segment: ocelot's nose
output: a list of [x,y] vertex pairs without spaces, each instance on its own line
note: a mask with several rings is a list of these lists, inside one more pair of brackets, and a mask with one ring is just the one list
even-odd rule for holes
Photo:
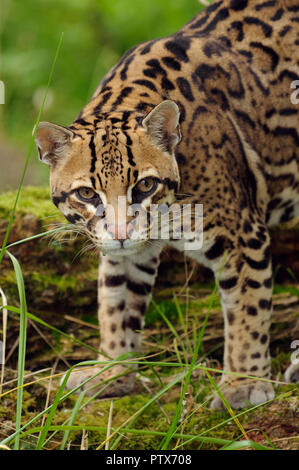
[[130,238],[131,232],[132,234],[133,227],[131,223],[127,223],[129,224],[107,224],[106,229],[108,233],[113,237],[111,238],[121,241],[123,241],[129,238]]

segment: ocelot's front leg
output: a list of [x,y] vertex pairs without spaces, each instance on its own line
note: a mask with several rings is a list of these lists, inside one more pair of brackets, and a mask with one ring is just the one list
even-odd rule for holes
[[[100,330],[100,351],[99,360],[107,361],[107,358],[115,359],[129,352],[139,353],[141,344],[141,334],[144,324],[146,310],[149,302],[152,288],[154,284],[159,262],[160,248],[152,246],[149,248],[143,249],[141,253],[132,256],[118,257],[107,255],[101,257],[99,272],[98,293],[98,314]],[[81,390],[96,385],[102,386],[104,380],[117,376],[107,387],[100,396],[120,396],[128,393],[133,389],[135,373],[132,365],[129,370],[127,366],[116,365],[88,382]],[[93,366],[71,374],[67,384],[67,388],[74,388],[91,376],[102,369],[102,366]],[[94,389],[89,393],[95,393]]]
[[[230,405],[237,409],[251,405],[256,405],[274,397],[274,391],[271,383],[265,381],[239,377],[233,374],[252,376],[264,379],[270,379],[270,367],[269,336],[272,308],[272,275],[270,249],[270,240],[266,229],[260,224],[251,226],[248,236],[242,238],[238,247],[231,252],[221,275],[219,286],[225,326],[224,371],[234,373],[222,376],[220,383],[223,388],[223,393]],[[217,396],[212,403],[212,409],[223,408],[222,400]]]

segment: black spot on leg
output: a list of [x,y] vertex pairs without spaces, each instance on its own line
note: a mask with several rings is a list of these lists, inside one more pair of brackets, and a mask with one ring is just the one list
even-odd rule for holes
[[271,277],[265,280],[264,282],[264,286],[267,288],[272,288],[273,281],[272,280],[272,275]]
[[246,220],[243,225],[243,229],[245,233],[249,233],[253,231],[252,227],[249,221],[247,220]]
[[262,336],[260,340],[261,343],[264,344],[267,342],[268,338],[269,337],[265,334],[263,335]]
[[247,285],[251,288],[256,289],[260,288],[261,286],[260,282],[256,281],[252,279],[248,279],[247,281]]
[[238,276],[233,276],[233,277],[220,281],[220,283],[219,284],[222,289],[230,289],[236,286],[238,278],[236,277]]
[[146,307],[147,307],[145,302],[140,303],[139,305],[139,303],[133,306],[133,309],[137,311],[136,312],[140,313],[143,317],[145,315],[146,311]]
[[234,323],[235,318],[235,314],[231,311],[229,311],[228,310],[227,315],[228,322],[230,325]]
[[126,279],[124,275],[109,275],[111,276],[106,276],[105,281],[105,285],[108,287],[117,287],[123,284],[125,284],[124,283]]
[[134,265],[141,271],[146,273],[150,275],[154,275],[155,273],[155,269],[152,268],[148,266],[139,264]]
[[137,283],[128,279],[127,282],[127,288],[132,292],[138,295],[145,295],[151,292],[151,288],[150,284],[146,283],[140,284],[141,283]]
[[272,305],[272,301],[270,300],[264,299],[260,299],[259,303],[259,307],[262,309],[270,309]]
[[247,357],[246,356],[245,354],[241,353],[238,358],[241,363],[245,362]]
[[248,247],[252,249],[259,250],[261,248],[262,244],[262,242],[261,241],[257,239],[252,238],[248,240]]
[[251,354],[251,358],[253,359],[257,359],[261,357],[261,354],[258,352]]
[[136,317],[130,316],[126,323],[126,328],[129,328],[134,331],[142,329],[141,328],[141,324],[140,319]]
[[214,244],[205,254],[206,257],[210,260],[217,258],[222,255],[223,255],[225,248],[226,240],[227,242],[226,238],[222,236],[217,236]]
[[267,245],[267,247],[264,251],[264,256],[262,260],[258,261],[255,260],[245,255],[244,256],[244,257],[246,261],[252,269],[258,270],[262,270],[266,269],[269,265],[271,258],[270,253],[270,249]]
[[108,307],[107,312],[109,316],[110,314],[110,316],[114,314],[115,312],[115,307],[110,307],[112,306]]
[[256,308],[253,306],[249,306],[248,308],[247,306],[247,311],[248,315],[255,316],[257,316],[258,313]]
[[252,331],[254,332],[251,332],[251,336],[254,340],[258,339],[259,335],[260,334],[256,331]]

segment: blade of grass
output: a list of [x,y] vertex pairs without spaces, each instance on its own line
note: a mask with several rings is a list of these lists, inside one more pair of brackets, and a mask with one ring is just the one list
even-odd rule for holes
[[[20,430],[15,432],[1,441],[0,445],[5,445],[9,443],[14,440],[19,433],[25,431],[27,427],[31,426],[34,422],[41,418],[44,414],[49,412],[52,408],[54,404],[52,404],[37,415],[24,424]],[[97,365],[102,365],[103,367],[102,371],[106,370],[116,364],[125,364],[125,362],[120,360],[118,361],[115,360],[107,365],[107,362],[101,361],[86,361],[79,363],[72,367],[69,373],[76,367],[77,368],[88,366]],[[164,367],[178,367],[178,363],[167,363],[159,361],[152,362],[143,360],[130,360],[130,365],[140,365]],[[68,392],[61,398],[59,404],[65,400],[79,389],[83,385],[93,378],[93,376],[84,382]],[[194,367],[203,370],[207,370],[215,373],[224,374],[228,372],[217,369],[203,366],[199,364]],[[185,373],[178,376],[175,380],[177,382],[181,381],[184,376]],[[6,395],[11,392],[11,390],[2,394],[0,398]],[[289,396],[291,392],[283,393],[283,396]],[[240,374],[230,373],[231,375],[240,376]],[[186,367],[185,364],[180,364],[179,367]],[[269,382],[274,382],[267,379],[263,379],[264,381]],[[25,384],[24,386],[29,385],[35,382],[31,382],[30,384]],[[280,384],[286,384],[283,382],[277,382]],[[44,378],[36,380],[44,380]],[[168,387],[164,392],[168,391]],[[162,394],[157,397],[158,399],[163,393]],[[109,450],[112,450],[111,446]],[[117,433],[120,428],[118,428]],[[49,377],[46,377],[47,380]],[[58,375],[62,374],[55,374]],[[173,384],[169,385],[172,386]]]
[[210,312],[212,308],[217,291],[219,282],[223,268],[225,264],[227,256],[227,252],[225,252],[222,261],[218,276],[212,293],[206,315],[201,329],[198,336],[194,350],[192,359],[185,378],[184,384],[176,410],[174,417],[165,439],[161,444],[160,447],[163,450],[167,450],[168,446],[177,426],[178,421],[180,419],[183,401],[189,384],[191,379],[192,374],[195,367],[203,337],[205,331],[209,316]]
[[7,320],[8,312],[6,307],[7,305],[7,300],[5,295],[3,291],[0,286],[0,295],[2,299],[2,308],[3,312],[2,327],[3,332],[2,339],[2,345],[0,342],[0,348],[3,350],[0,350],[1,366],[0,390],[0,396],[2,392],[2,386],[4,381],[4,377],[6,356],[6,347],[7,325]]
[[[59,334],[60,335],[65,337],[71,341],[88,349],[98,354],[98,349],[95,348],[83,342],[76,338],[71,336],[66,333],[47,323],[38,317],[31,313],[27,312],[26,313],[26,317],[47,328]],[[12,306],[8,305],[7,307],[6,305],[7,310],[17,314],[20,315],[20,309],[17,307]],[[2,307],[0,307],[0,311]]]
[[[16,421],[16,431],[20,430],[21,426],[22,403],[23,399],[24,368],[25,368],[26,340],[26,299],[24,282],[22,273],[20,265],[18,261],[11,253],[7,251],[13,265],[16,277],[20,304],[20,320],[19,341],[18,364],[18,383],[17,398]],[[17,435],[14,447],[17,451],[19,448],[19,435]]]
[[106,436],[107,443],[106,441],[105,450],[109,450],[109,440],[107,440],[109,437],[111,433],[111,426],[113,411],[113,400],[111,400],[110,405],[108,420],[107,431]]
[[186,341],[188,348],[188,350],[191,354],[192,352],[192,348],[188,333],[187,326],[184,315],[183,315],[180,304],[179,304],[177,296],[174,293],[174,303],[176,307],[179,319],[180,322],[183,328],[185,335]]
[[[11,435],[3,439],[0,443],[0,445],[5,445],[10,442],[15,440],[19,435],[23,431],[29,426],[42,417],[47,413],[51,411],[54,406],[54,404],[50,405],[41,412],[35,416],[26,423],[18,430],[17,430]],[[89,378],[88,380],[71,390],[67,393],[59,400],[59,404],[65,400],[79,389],[86,382],[90,380]],[[68,376],[75,367],[85,366],[89,366],[93,365],[98,364],[98,361],[85,361],[74,366],[67,372],[69,372]],[[10,392],[8,392],[1,395],[3,396]],[[102,369],[106,369],[110,367],[104,368]]]
[[25,163],[21,177],[16,196],[12,210],[10,214],[8,225],[4,238],[1,249],[0,254],[0,264],[2,260],[5,253],[8,239],[11,228],[13,222],[16,209],[19,199],[25,176],[30,159],[34,145],[34,140],[36,135],[37,129],[44,107],[45,102],[53,76],[57,60],[60,50],[62,44],[63,34],[62,32],[57,48],[50,72],[45,92],[43,99],[34,128],[25,162]]
[[227,410],[235,423],[240,430],[245,439],[249,441],[250,440],[245,431],[242,425],[237,417],[226,399],[222,393],[219,387],[215,381],[211,376],[208,371],[205,371],[206,374],[210,382],[214,388],[217,392]]
[[[155,396],[153,397],[144,405],[138,410],[113,432],[107,439],[98,446],[96,450],[99,450],[104,447],[107,442],[115,435],[121,431],[123,427],[127,426],[129,423],[129,428],[143,412],[147,408],[169,390],[170,390],[173,385],[182,380],[186,372],[184,372],[177,377],[172,381],[161,389],[161,390],[157,392]],[[110,450],[114,450],[118,444],[122,437],[120,435],[110,447]]]
[[[272,402],[275,398],[272,399],[266,402],[256,405],[253,407],[249,409],[245,410],[243,410],[236,415],[237,418],[245,414],[247,414],[255,410]],[[202,436],[226,424],[231,422],[231,416],[220,423],[217,424],[208,429],[206,429],[197,436]],[[177,447],[178,448],[179,448],[183,445],[189,444],[192,440],[190,440],[186,441]],[[276,399],[279,399],[285,397],[285,394],[282,394],[278,396],[277,395]],[[196,410],[192,413],[196,413],[197,410]]]
[[274,450],[270,448],[263,445],[250,440],[244,440],[242,441],[234,442],[230,444],[226,445],[219,450],[239,450],[243,448],[249,447],[255,450]]
[[[161,309],[158,304],[157,305],[153,299],[152,298],[152,303],[155,307],[162,318],[169,328],[177,340],[178,344],[180,344],[181,345],[186,365],[188,362],[187,353],[183,342],[181,342],[178,334],[174,327],[170,321],[166,316],[165,314]],[[179,361],[181,362],[180,358]]]
[[[106,432],[108,428],[104,426],[82,425],[52,425],[49,427],[49,431],[57,431],[55,432],[64,431],[83,431],[84,429],[87,431],[99,431]],[[222,445],[226,445],[233,444],[233,441],[228,440],[221,438],[207,437],[200,437],[196,435],[185,434],[181,435],[176,433],[173,437],[176,438],[181,437],[187,439],[191,439],[205,443]],[[137,429],[124,427],[122,428],[111,428],[111,431],[116,432],[129,433],[133,435],[142,435],[158,436],[162,437],[166,435],[166,432],[160,431],[156,431],[141,429]],[[29,429],[23,433],[22,433],[20,437],[23,438],[31,434],[39,433],[42,429],[42,427],[37,427]]]
[[[50,427],[56,410],[60,402],[66,399],[67,396],[69,396],[70,392],[66,393],[66,395],[62,396],[68,380],[71,373],[76,367],[81,366],[85,363],[83,362],[70,368],[65,375],[56,395],[53,403],[43,428],[36,447],[37,450],[41,450],[45,442],[46,436]],[[94,378],[102,374],[109,369],[121,361],[128,357],[129,353],[121,356],[116,360],[112,360],[101,369],[70,391],[73,393],[80,389]],[[91,365],[99,364],[100,361],[88,361],[84,364]],[[104,390],[107,386],[107,384],[104,384]],[[110,379],[102,382],[109,382]]]
[[64,231],[65,229],[65,227],[60,227],[54,229],[37,234],[34,235],[12,243],[6,246],[6,249],[8,249],[12,247],[26,242],[31,241],[35,239],[48,236],[56,233],[60,231]]
[[[78,398],[72,411],[72,413],[68,423],[69,426],[72,426],[76,418],[81,406],[81,404],[85,395],[85,391],[84,391],[82,392],[81,392]],[[61,443],[60,450],[64,450],[65,448],[65,446],[69,437],[70,431],[68,428],[65,432]]]

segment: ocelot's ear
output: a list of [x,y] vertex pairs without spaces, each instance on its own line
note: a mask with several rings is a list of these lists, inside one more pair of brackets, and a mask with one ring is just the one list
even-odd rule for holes
[[162,150],[172,154],[176,146],[181,139],[181,135],[179,125],[179,121],[180,113],[177,104],[173,101],[169,100],[165,100],[158,105],[144,118],[142,123],[144,128],[151,138],[154,144]]
[[39,155],[40,160],[45,163],[49,165],[53,165],[61,158],[68,153],[73,139],[75,138],[75,134],[69,129],[49,122],[40,122],[37,131],[35,139]]

